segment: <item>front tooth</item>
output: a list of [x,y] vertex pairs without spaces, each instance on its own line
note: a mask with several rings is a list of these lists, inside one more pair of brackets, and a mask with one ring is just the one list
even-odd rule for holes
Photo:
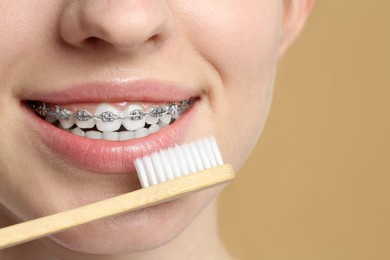
[[119,134],[119,140],[122,141],[134,139],[134,131],[121,131]]
[[145,137],[149,135],[149,133],[148,129],[144,128],[140,129],[139,129],[135,131],[135,138],[140,138]]
[[[96,119],[96,126],[98,130],[103,131],[114,131],[118,130],[121,126],[122,122],[122,119],[116,118],[115,120],[104,122],[100,119]],[[104,114],[112,112],[114,115],[119,116],[119,111],[113,107],[107,104],[100,104],[96,109],[95,116],[104,115]]]
[[119,133],[117,132],[103,132],[103,139],[105,140],[114,141],[118,141],[119,139]]
[[77,120],[73,117],[68,118],[70,119],[60,119],[59,122],[60,120],[60,125],[65,129],[71,128],[74,124],[76,121]]
[[85,134],[85,136],[91,139],[102,139],[102,137],[103,137],[101,132],[95,131],[87,131]]
[[72,133],[79,136],[85,136],[85,132],[79,128],[75,128],[71,130],[71,134]]
[[[145,125],[145,117],[144,115],[141,119],[133,120],[129,118],[127,118],[123,119],[123,126],[128,130],[135,130],[142,129]],[[133,111],[137,110],[142,111],[143,111],[141,106],[137,105],[130,105],[126,110],[121,113],[122,117],[129,117]]]

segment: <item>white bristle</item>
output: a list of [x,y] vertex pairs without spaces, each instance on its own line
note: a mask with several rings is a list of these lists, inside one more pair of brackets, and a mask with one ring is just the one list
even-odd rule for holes
[[147,177],[150,186],[157,184],[158,184],[156,173],[155,173],[152,161],[151,160],[150,156],[145,156],[142,160],[144,164],[147,175],[148,179]]
[[196,169],[193,158],[191,154],[190,149],[188,145],[189,144],[185,144],[181,146],[183,147],[182,148],[185,156],[187,167],[188,165],[189,172],[192,173],[196,172]]
[[174,152],[173,148],[169,148],[167,151],[168,156],[170,160],[170,161],[173,171],[174,178],[176,178],[181,177],[180,170],[176,156]]
[[206,154],[207,154],[210,161],[211,167],[216,167],[217,165],[216,159],[213,153],[210,142],[207,141],[207,139],[202,139],[204,146],[206,150]]
[[165,173],[164,175],[162,164],[160,157],[158,153],[155,153],[151,155],[152,163],[153,163],[153,167],[155,171],[158,183],[165,182],[166,180]]
[[213,151],[213,153],[216,159],[218,165],[223,165],[223,160],[219,149],[215,139],[210,137],[209,140],[210,143]]
[[201,159],[199,153],[199,152],[197,148],[195,143],[193,142],[189,144],[190,149],[192,157],[194,161],[195,166],[197,171],[201,171],[204,170]]
[[139,158],[135,160],[134,163],[138,177],[140,181],[142,187],[147,188],[145,187],[149,187],[149,183],[147,179],[147,175],[145,170],[144,165],[141,159],[140,160]]
[[189,172],[184,156],[182,149],[177,144],[174,149],[176,156],[177,160],[178,158],[179,169],[180,167],[180,172],[182,176],[190,174],[189,173]]
[[197,140],[188,144],[178,145],[171,148],[161,150],[150,155],[135,160],[134,163],[140,182],[143,188],[148,187],[193,173],[221,165],[223,165],[223,162],[221,154],[214,137],[210,137]]
[[163,167],[164,168],[163,170],[167,180],[171,180],[175,178],[174,177],[171,165],[169,162],[168,156],[166,152],[162,152],[164,153],[159,153],[162,161]]
[[203,164],[204,169],[212,168],[211,167],[211,165],[208,157],[209,157],[207,153],[206,154],[205,146],[204,148],[202,140],[199,140],[196,144],[200,153],[200,154]]

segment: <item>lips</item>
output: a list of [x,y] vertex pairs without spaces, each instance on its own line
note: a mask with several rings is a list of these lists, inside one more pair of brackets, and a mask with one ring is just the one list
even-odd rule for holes
[[195,100],[191,107],[172,124],[148,136],[126,141],[119,141],[93,140],[70,133],[53,125],[37,116],[23,101],[23,107],[27,120],[44,144],[58,157],[80,169],[98,173],[117,174],[130,173],[135,171],[133,163],[135,159],[181,142],[190,126],[196,113],[200,95],[197,91],[184,86],[154,81],[132,81],[122,82],[90,83],[55,92],[35,93],[27,99],[61,105],[76,103],[133,102],[142,102],[155,103],[172,102],[191,98]]

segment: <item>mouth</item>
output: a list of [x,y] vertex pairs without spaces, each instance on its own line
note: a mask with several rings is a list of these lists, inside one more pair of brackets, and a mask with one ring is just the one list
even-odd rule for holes
[[113,104],[102,103],[100,104],[82,104],[60,105],[37,101],[27,101],[27,105],[39,116],[54,126],[78,136],[85,137],[91,139],[101,139],[109,141],[125,141],[138,138],[142,138],[159,131],[163,128],[173,124],[184,113],[191,108],[192,105],[195,101],[195,97],[190,99],[177,102],[172,102],[165,104],[136,103],[124,102]]
[[[135,169],[133,163],[135,159],[184,141],[194,119],[200,99],[199,93],[192,91],[183,91],[182,88],[147,82],[141,84],[137,82],[115,86],[108,84],[92,84],[80,86],[64,92],[46,94],[38,93],[34,97],[22,101],[22,108],[25,112],[26,118],[39,138],[48,147],[45,151],[55,156],[68,165],[95,173],[107,173],[111,174],[134,173]],[[73,91],[76,95],[68,94]],[[146,93],[145,89],[152,90]]]

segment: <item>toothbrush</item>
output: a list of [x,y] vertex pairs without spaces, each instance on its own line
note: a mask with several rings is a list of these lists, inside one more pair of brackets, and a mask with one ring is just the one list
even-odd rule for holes
[[36,239],[96,220],[147,207],[179,197],[189,193],[213,187],[228,182],[234,178],[234,172],[232,166],[228,164],[224,164],[218,147],[213,137],[208,137],[186,144],[165,149],[135,160],[134,164],[141,183],[142,189],[101,201],[63,212],[25,222],[0,229],[0,250]]

